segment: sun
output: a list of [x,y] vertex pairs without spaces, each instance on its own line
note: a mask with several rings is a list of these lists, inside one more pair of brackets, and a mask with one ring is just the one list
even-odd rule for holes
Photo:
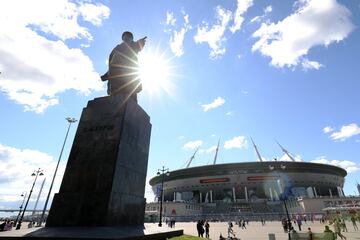
[[172,67],[170,64],[171,58],[165,58],[165,53],[161,53],[146,51],[139,54],[138,59],[139,65],[139,69],[138,69],[143,88],[147,92],[151,94],[158,93],[162,91],[169,93],[171,93],[172,89],[171,76],[173,75],[171,71]]

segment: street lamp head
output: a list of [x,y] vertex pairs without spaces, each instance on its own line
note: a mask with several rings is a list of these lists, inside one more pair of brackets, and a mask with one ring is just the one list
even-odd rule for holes
[[36,174],[34,173],[32,173],[31,176],[36,176]]
[[270,170],[274,170],[274,166],[270,165],[268,166]]
[[169,176],[170,174],[170,172],[168,170],[166,173],[166,176]]
[[160,171],[158,171],[157,173],[158,177],[160,175]]
[[71,117],[67,117],[66,120],[70,123],[75,123],[77,120],[76,119]]
[[22,197],[25,195],[22,193],[21,196]]
[[286,166],[282,164],[280,165],[281,169],[286,169]]
[[42,172],[38,175],[43,176],[44,174]]

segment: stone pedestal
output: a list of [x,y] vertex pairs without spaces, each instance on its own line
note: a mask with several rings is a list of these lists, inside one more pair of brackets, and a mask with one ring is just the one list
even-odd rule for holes
[[150,118],[134,99],[130,98],[126,101],[126,95],[120,95],[99,98],[89,101],[87,107],[83,109],[82,114],[67,164],[59,193],[55,194],[45,227],[84,226],[112,226],[143,225],[144,221],[145,204],[146,202],[144,197],[151,129]]

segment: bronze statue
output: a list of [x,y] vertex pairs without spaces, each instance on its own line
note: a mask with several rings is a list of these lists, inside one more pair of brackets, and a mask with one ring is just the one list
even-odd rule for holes
[[122,38],[123,42],[115,47],[112,51],[109,57],[109,69],[105,74],[101,76],[102,81],[108,81],[108,87],[107,91],[108,95],[114,95],[120,93],[124,93],[136,99],[137,99],[137,93],[141,91],[142,87],[139,74],[137,54],[142,50],[145,44],[146,37],[142,38],[137,41],[133,41],[133,34],[127,31],[122,34]]

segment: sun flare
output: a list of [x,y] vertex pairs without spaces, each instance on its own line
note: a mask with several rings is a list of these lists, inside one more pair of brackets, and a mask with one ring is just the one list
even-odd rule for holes
[[163,90],[169,93],[171,88],[171,77],[172,73],[171,72],[170,59],[165,59],[164,54],[147,52],[144,52],[139,55],[138,59],[139,63],[139,73],[142,84],[145,91],[151,94],[156,93]]

